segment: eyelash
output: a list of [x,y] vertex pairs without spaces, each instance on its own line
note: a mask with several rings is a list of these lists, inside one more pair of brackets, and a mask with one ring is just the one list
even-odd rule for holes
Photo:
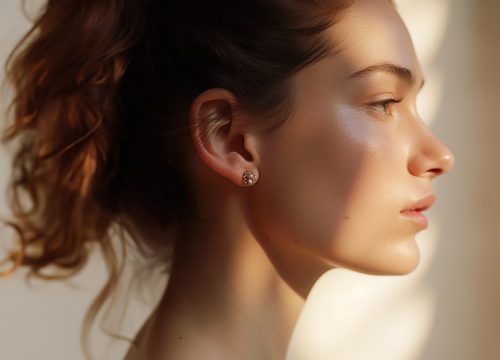
[[389,106],[399,103],[404,99],[401,98],[399,99],[387,99],[373,103],[369,104],[368,107],[371,110],[379,114],[387,115],[388,116],[392,115],[392,111],[389,110]]

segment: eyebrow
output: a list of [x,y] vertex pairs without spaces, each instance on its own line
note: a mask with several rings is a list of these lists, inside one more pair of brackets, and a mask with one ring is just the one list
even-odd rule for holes
[[[366,77],[374,73],[381,72],[392,74],[406,82],[411,86],[415,80],[412,72],[407,68],[393,64],[387,63],[383,64],[372,65],[367,67],[361,70],[356,72],[347,78],[359,78]],[[424,85],[425,81],[423,79],[420,88]]]

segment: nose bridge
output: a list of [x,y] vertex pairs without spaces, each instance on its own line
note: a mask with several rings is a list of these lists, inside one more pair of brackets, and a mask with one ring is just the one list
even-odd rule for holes
[[408,168],[411,173],[416,176],[425,176],[433,178],[450,170],[454,163],[454,157],[450,150],[437,137],[420,119],[415,119],[416,126],[413,127],[411,139],[412,139],[410,155],[408,162]]

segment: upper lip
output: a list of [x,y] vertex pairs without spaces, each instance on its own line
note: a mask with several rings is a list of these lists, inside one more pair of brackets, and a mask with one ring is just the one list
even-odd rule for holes
[[413,204],[406,208],[401,211],[401,212],[414,211],[424,211],[431,207],[433,205],[436,200],[436,196],[433,192],[432,194],[428,195],[413,203]]

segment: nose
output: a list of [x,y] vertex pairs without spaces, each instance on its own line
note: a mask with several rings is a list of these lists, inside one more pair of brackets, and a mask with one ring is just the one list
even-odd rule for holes
[[416,176],[423,177],[434,178],[449,171],[454,166],[454,157],[450,150],[424,125],[422,123],[422,129],[421,136],[414,138],[414,141],[408,165],[408,169],[411,174]]

